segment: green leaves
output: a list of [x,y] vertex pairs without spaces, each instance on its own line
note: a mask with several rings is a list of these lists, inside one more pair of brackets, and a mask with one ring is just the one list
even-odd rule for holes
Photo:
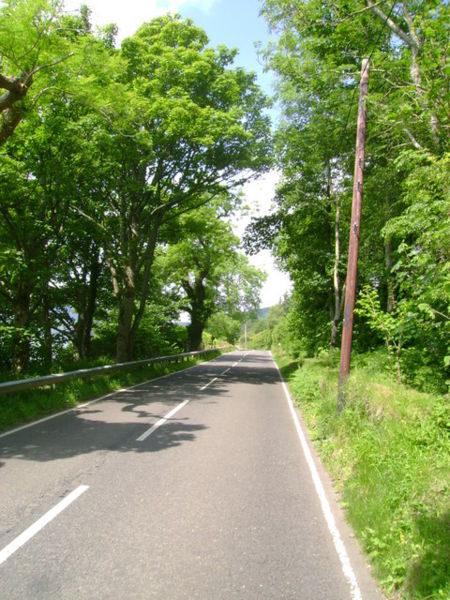
[[61,3],[56,0],[8,0],[0,7],[0,87],[7,91],[0,97],[0,143],[4,143],[12,134],[26,113],[41,103],[41,96],[53,92],[56,86],[61,85],[65,80],[61,65],[73,55],[73,49],[64,34],[61,25]]
[[374,339],[366,325],[378,333],[377,344],[387,337],[394,355],[400,345],[404,375],[420,386],[416,356],[428,355],[438,378],[442,383],[444,357],[447,353],[450,234],[448,226],[449,197],[448,186],[448,137],[444,133],[448,110],[448,73],[444,73],[447,47],[444,33],[449,8],[445,2],[395,3],[387,19],[389,7],[376,3],[348,2],[264,0],[262,12],[279,37],[265,52],[266,63],[278,76],[277,96],[283,110],[276,137],[276,156],[283,176],[276,195],[277,214],[252,225],[252,245],[273,247],[294,281],[293,304],[297,313],[298,338],[311,353],[326,344],[329,318],[336,324],[337,288],[344,281],[346,243],[349,226],[358,84],[361,58],[371,57],[364,191],[358,274],[360,288],[364,288],[354,338],[359,349],[373,348]]
[[[200,208],[181,217],[172,233],[179,241],[170,245],[164,253],[163,260],[168,282],[178,288],[181,306],[191,315],[190,338],[190,346],[195,347],[201,339],[202,332],[206,325],[214,337],[221,337],[233,342],[238,338],[241,320],[256,310],[259,305],[259,293],[264,277],[263,273],[249,264],[247,259],[239,250],[239,239],[232,233],[231,224],[220,217],[221,205],[229,201],[225,196],[212,203],[205,204]],[[196,338],[193,331],[196,326],[195,332],[200,339]]]

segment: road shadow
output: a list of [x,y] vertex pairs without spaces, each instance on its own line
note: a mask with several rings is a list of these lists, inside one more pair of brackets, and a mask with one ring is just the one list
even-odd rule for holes
[[[236,360],[236,355],[214,363],[204,363],[184,373],[180,371],[167,378],[142,383],[129,389],[119,391],[105,399],[85,407],[79,408],[0,439],[0,466],[4,466],[4,461],[13,458],[32,461],[51,461],[91,453],[106,451],[147,453],[159,452],[188,443],[193,443],[201,433],[209,428],[202,422],[194,422],[182,411],[169,419],[142,442],[136,441],[141,435],[174,408],[184,401],[199,402],[209,405],[216,403],[230,395],[230,385],[236,383],[254,386],[279,384],[280,379],[270,356],[254,356],[250,354],[234,367],[230,368]],[[202,386],[217,378],[202,392]],[[245,403],[245,392],[241,400]],[[223,372],[229,366],[229,372]]]

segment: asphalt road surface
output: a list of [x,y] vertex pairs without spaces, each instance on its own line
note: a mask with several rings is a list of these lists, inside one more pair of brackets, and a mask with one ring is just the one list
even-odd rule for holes
[[292,598],[308,600],[381,599],[336,505],[336,501],[318,462],[311,457],[271,356],[268,352],[234,352],[176,374],[145,383],[0,437],[0,599],[206,599],[271,599]]

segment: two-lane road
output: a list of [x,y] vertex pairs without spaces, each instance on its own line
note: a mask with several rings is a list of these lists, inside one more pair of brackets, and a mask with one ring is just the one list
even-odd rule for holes
[[325,499],[310,457],[305,457],[299,431],[271,355],[265,352],[234,352],[184,371],[125,390],[99,401],[0,437],[0,599],[160,598],[165,599],[199,598],[207,600],[235,598],[264,599],[290,598],[335,600],[357,598],[381,599],[346,529],[333,530],[334,499]]

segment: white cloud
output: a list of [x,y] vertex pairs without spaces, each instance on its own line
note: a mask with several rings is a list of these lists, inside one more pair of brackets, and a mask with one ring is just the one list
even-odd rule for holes
[[[273,201],[275,194],[275,190],[280,178],[280,172],[273,170],[248,183],[243,187],[244,201],[249,209],[249,214],[242,218],[233,222],[233,228],[236,234],[241,237],[252,218],[266,215],[273,211]],[[292,287],[289,276],[285,273],[279,271],[271,254],[270,250],[264,250],[249,258],[250,263],[266,272],[267,274],[267,279],[261,290],[261,306],[265,307],[277,304]]]
[[165,12],[175,12],[179,11],[181,7],[186,6],[197,8],[206,12],[210,10],[216,1],[217,0],[156,0],[156,4],[164,9]]
[[206,12],[210,10],[217,0],[96,0],[65,0],[65,9],[68,11],[75,11],[85,2],[92,11],[92,21],[94,25],[101,26],[111,23],[116,23],[119,28],[119,40],[132,35],[140,26],[143,23],[168,12],[175,13],[179,11],[182,7],[187,5],[197,8]]

